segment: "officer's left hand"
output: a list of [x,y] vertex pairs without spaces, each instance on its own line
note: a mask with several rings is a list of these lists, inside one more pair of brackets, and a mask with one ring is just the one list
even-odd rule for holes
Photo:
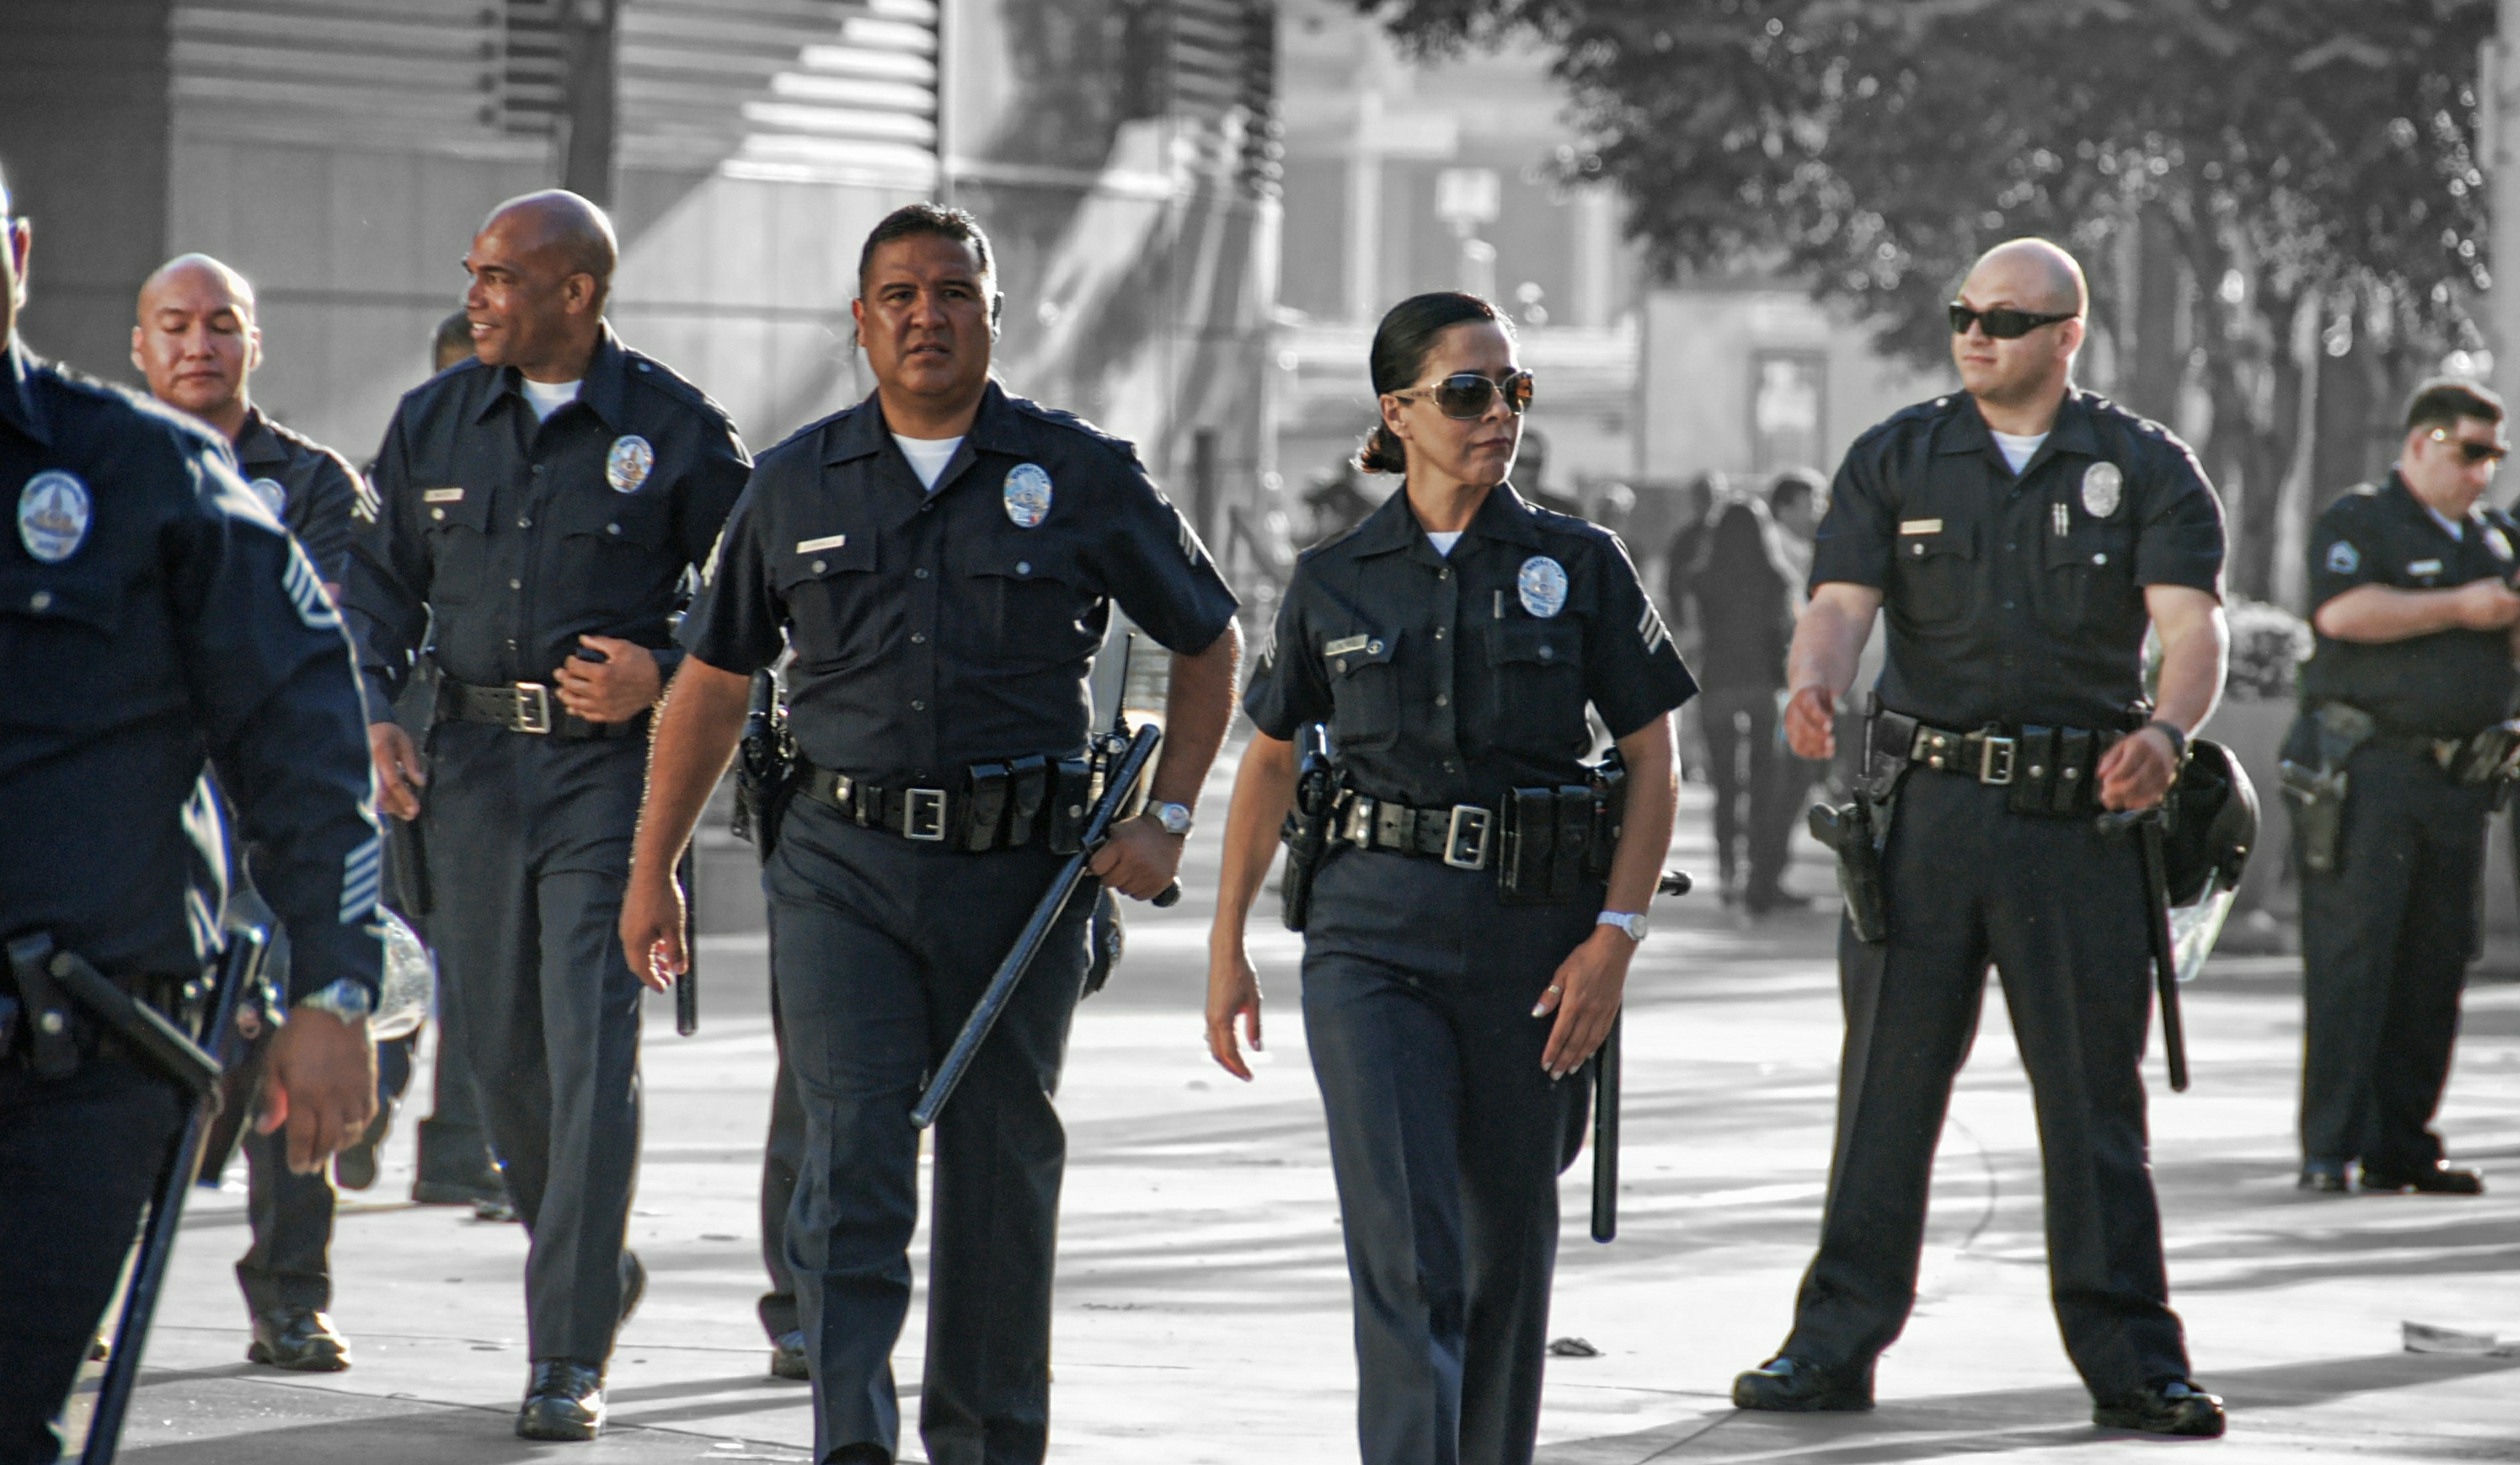
[[292,1010],[268,1050],[264,1112],[255,1128],[264,1134],[286,1126],[288,1166],[292,1172],[316,1173],[336,1152],[356,1142],[377,1111],[377,1071],[375,1049],[366,1021],[346,1022],[329,1012],[304,1008]]
[[2176,755],[2168,736],[2159,729],[2148,727],[2117,743],[2101,760],[2096,770],[2103,806],[2111,810],[2143,809],[2162,801],[2176,773]]
[[1616,927],[1600,926],[1560,964],[1532,1011],[1535,1019],[1554,1014],[1556,1019],[1543,1054],[1543,1065],[1553,1079],[1566,1076],[1586,1062],[1604,1039],[1622,1002],[1625,976],[1637,943]]
[[589,722],[609,723],[629,720],[654,704],[661,690],[661,675],[653,656],[647,649],[616,638],[581,634],[580,643],[607,656],[606,662],[589,662],[573,656],[555,671],[553,684],[562,705],[572,713]]
[[1106,886],[1134,899],[1148,900],[1162,893],[1171,884],[1179,869],[1185,839],[1165,832],[1159,822],[1150,816],[1142,815],[1121,823],[1089,863],[1089,869]]

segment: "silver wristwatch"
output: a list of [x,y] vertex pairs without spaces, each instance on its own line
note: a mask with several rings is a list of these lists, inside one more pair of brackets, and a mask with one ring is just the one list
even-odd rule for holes
[[351,979],[342,978],[295,1001],[293,1008],[323,1011],[346,1023],[362,1021],[370,1016],[376,1004],[374,991]]
[[1192,818],[1191,807],[1177,802],[1149,802],[1146,807],[1146,812],[1155,818],[1167,834],[1177,837],[1184,837],[1192,830]]
[[1649,922],[1644,913],[1629,913],[1604,910],[1597,918],[1597,926],[1609,926],[1617,928],[1633,941],[1641,943],[1647,938]]

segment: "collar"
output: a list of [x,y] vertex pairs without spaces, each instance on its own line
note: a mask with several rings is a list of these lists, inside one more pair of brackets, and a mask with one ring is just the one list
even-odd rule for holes
[[[941,493],[978,451],[994,451],[1021,457],[1030,455],[1034,443],[1021,415],[994,377],[987,382],[973,419],[954,459],[938,480],[936,491]],[[879,389],[871,392],[835,424],[824,461],[833,465],[878,454],[891,445],[891,434],[880,410]]]
[[[1362,557],[1403,550],[1431,564],[1444,564],[1447,558],[1436,553],[1408,501],[1404,484],[1361,525],[1349,541],[1352,553]],[[1464,528],[1464,539],[1477,537],[1538,550],[1543,544],[1532,508],[1508,481],[1492,488]],[[1455,554],[1460,556],[1462,545],[1456,543]]]
[[248,405],[247,416],[234,444],[235,452],[240,466],[266,464],[287,464],[291,459],[289,454],[258,407]]
[[[2059,404],[2057,414],[2044,441],[2015,480],[2024,480],[2048,457],[2069,453],[2095,459],[2101,455],[2092,418],[2091,393],[2070,387]],[[2010,465],[2003,460],[1974,397],[1964,391],[1956,394],[1956,405],[1937,443],[1937,455],[1984,453],[2010,474]]]
[[[605,426],[617,433],[624,429],[626,373],[630,370],[626,352],[607,320],[600,323],[600,335],[581,378],[576,401],[591,410]],[[522,402],[521,373],[510,365],[483,374],[486,388],[472,416],[476,423],[486,418],[505,398],[514,397]]]
[[[2448,536],[2448,530],[2443,527],[2444,517],[2440,516],[2415,494],[2396,468],[2389,473],[2388,485],[2398,499],[2400,511],[2405,516]],[[2460,523],[2468,525],[2484,526],[2488,523],[2485,498],[2480,496]],[[2462,532],[2457,541],[2464,544],[2477,541]]]
[[26,352],[22,342],[12,335],[0,350],[0,418],[39,442],[49,445],[52,440],[48,421],[39,404],[31,378],[35,363]]

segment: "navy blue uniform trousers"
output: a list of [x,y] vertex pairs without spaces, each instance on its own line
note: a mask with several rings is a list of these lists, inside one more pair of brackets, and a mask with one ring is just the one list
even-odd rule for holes
[[1530,1015],[1557,966],[1594,929],[1602,892],[1594,884],[1574,905],[1507,908],[1498,903],[1495,875],[1387,852],[1341,849],[1317,874],[1305,937],[1302,998],[1307,1042],[1326,1111],[1352,1288],[1359,1371],[1359,1440],[1365,1465],[1527,1465],[1534,1451],[1558,1224],[1557,1176],[1574,1156],[1575,1121],[1590,1097],[1589,1070],[1552,1083],[1540,1059],[1553,1021]]
[[2045,1173],[2045,1216],[2052,1300],[2071,1358],[2095,1397],[2113,1398],[2156,1381],[2188,1376],[2182,1326],[2169,1307],[2157,1205],[2148,1169],[2145,1094],[2139,1071],[2152,1000],[2139,852],[2132,836],[2103,836],[2090,819],[2015,815],[2005,810],[2008,790],[1919,768],[1908,776],[1884,859],[1892,931],[1885,944],[1862,943],[1841,928],[1840,953],[1847,1025],[1840,1081],[1838,1137],[1818,1254],[1803,1281],[1785,1355],[1833,1367],[1864,1365],[1899,1336],[1913,1305],[1932,1164],[1955,1078],[1974,1040],[1990,961],[1998,971],[2033,1093]]
[[465,1030],[490,1139],[530,1242],[526,1271],[529,1357],[604,1361],[610,1354],[622,1300],[624,1244],[640,1136],[638,1059],[641,986],[622,957],[616,929],[631,838],[644,784],[645,739],[568,740],[516,733],[486,724],[447,723],[435,728],[423,814],[435,906],[429,924],[449,1022]]
[[[899,1414],[890,1359],[912,1294],[908,1248],[916,1224],[919,1137],[908,1114],[1063,860],[1038,847],[972,855],[857,826],[822,802],[798,797],[788,807],[766,876],[776,984],[788,1064],[806,1119],[806,1138],[785,1238],[814,1385],[818,1462],[854,1443],[898,1453]],[[1053,1101],[1087,963],[1092,884],[1077,893],[935,1125],[927,1333],[919,1430],[932,1465],[1037,1465],[1046,1450],[1055,1227],[1066,1140]]]
[[0,1465],[48,1465],[61,1451],[55,1425],[119,1275],[184,1111],[173,1083],[120,1062],[89,1059],[66,1079],[41,1080],[21,1061],[0,1061],[0,1252],[9,1261],[0,1268]]
[[2449,1077],[2467,965],[2475,952],[2492,789],[2456,785],[2435,765],[2398,749],[2366,745],[2352,755],[2336,871],[2303,876],[2306,1029],[2300,1127],[2306,1160],[2363,1161],[2367,1167],[2403,1174],[2429,1170],[2442,1161],[2441,1143],[2429,1127]]

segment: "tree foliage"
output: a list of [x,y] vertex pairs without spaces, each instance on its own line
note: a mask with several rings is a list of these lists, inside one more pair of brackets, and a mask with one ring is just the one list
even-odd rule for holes
[[1615,179],[1632,203],[1630,226],[1664,271],[1762,260],[1871,319],[1885,347],[1921,362],[1947,359],[1941,305],[1974,254],[2006,237],[2040,233],[2077,249],[2106,298],[2138,237],[2174,252],[2196,287],[2186,358],[2147,353],[2174,381],[2130,381],[2130,360],[2119,361],[2119,389],[2159,412],[2188,385],[2211,393],[2210,467],[2237,494],[2234,577],[2245,592],[2266,593],[2277,487],[2294,463],[2308,358],[2294,346],[2310,331],[2335,355],[2358,340],[2406,372],[2452,346],[2481,344],[2470,311],[2486,287],[2486,202],[2476,144],[2477,50],[2495,23],[2492,0],[1358,0],[1419,52],[1540,41],[1552,48],[1585,146],[1563,160],[1572,172]]

